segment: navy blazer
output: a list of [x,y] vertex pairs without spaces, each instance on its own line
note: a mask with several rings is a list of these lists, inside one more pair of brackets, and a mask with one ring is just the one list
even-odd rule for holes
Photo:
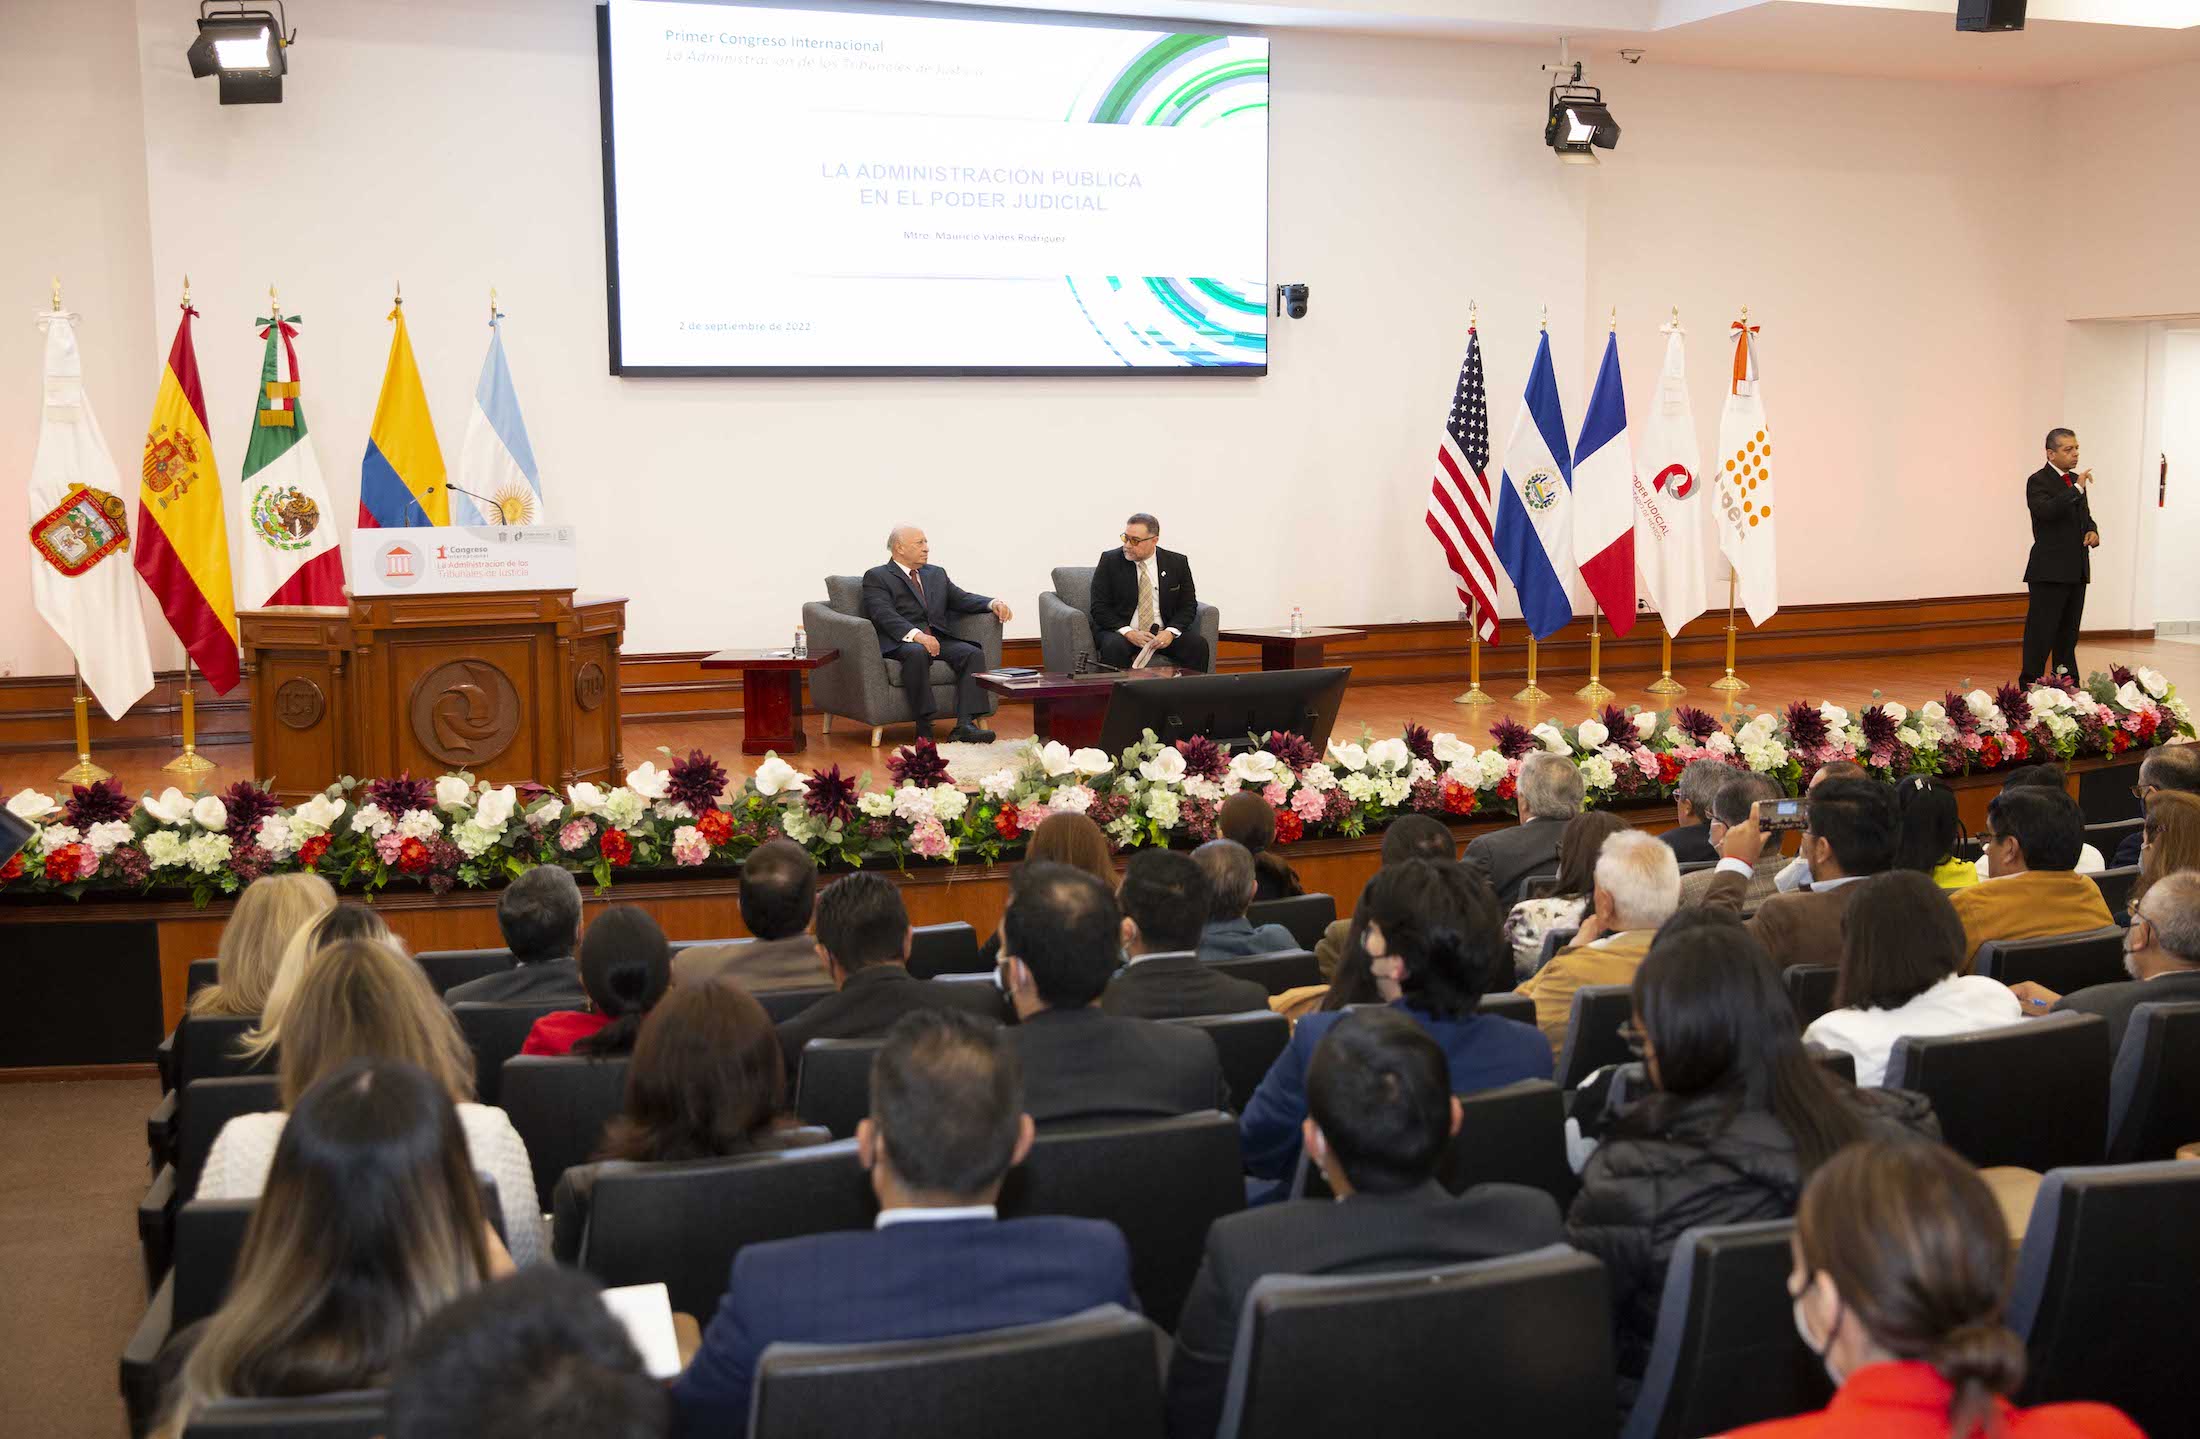
[[921,601],[900,565],[891,562],[871,568],[863,577],[862,600],[865,614],[879,633],[882,656],[892,656],[911,629],[932,632],[943,630],[948,615],[968,615],[985,612],[993,602],[991,598],[959,589],[939,566],[927,564],[917,568],[924,588]]
[[[1095,634],[1118,632],[1135,621],[1138,599],[1138,581],[1135,564],[1117,547],[1102,554],[1096,563],[1091,587],[1090,618]],[[1196,632],[1198,607],[1196,588],[1187,558],[1180,553],[1158,547],[1154,555],[1157,581],[1156,611],[1160,624],[1185,636]]]
[[906,1222],[875,1230],[828,1233],[745,1246],[735,1257],[728,1289],[704,1333],[700,1349],[672,1387],[684,1435],[731,1439],[747,1432],[752,1386],[762,1351],[775,1341],[836,1344],[941,1337],[1054,1320],[1110,1303],[1137,1312],[1127,1242],[1108,1221],[1044,1216],[999,1220],[977,1219]]
[[2027,504],[2034,538],[2024,576],[2025,582],[2084,583],[2090,581],[2090,552],[2083,542],[2087,532],[2098,533],[2086,493],[2049,465],[2044,465],[2027,478]]

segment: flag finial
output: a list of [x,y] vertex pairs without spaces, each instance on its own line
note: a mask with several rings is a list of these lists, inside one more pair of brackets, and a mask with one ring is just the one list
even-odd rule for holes
[[1679,312],[1677,304],[1671,306],[1671,322],[1676,325],[1678,324]]
[[62,308],[61,282],[57,276],[51,276],[50,281],[50,287],[51,307],[52,311],[58,313]]
[[1541,307],[1541,318],[1539,326],[1540,330],[1547,332],[1548,324],[1548,304]]
[[271,311],[280,321],[280,305],[277,296],[277,289],[275,284],[271,281],[268,291],[270,302]]
[[1615,305],[1611,307],[1610,316],[1610,330],[1616,334],[1617,314]]
[[401,309],[402,303],[402,294],[401,281],[393,281],[393,289],[394,293],[393,304]]
[[1478,319],[1478,303],[1470,298],[1469,305],[1469,328],[1471,334],[1476,330]]
[[187,272],[183,279],[181,304],[188,309],[190,302],[190,296],[191,284]]

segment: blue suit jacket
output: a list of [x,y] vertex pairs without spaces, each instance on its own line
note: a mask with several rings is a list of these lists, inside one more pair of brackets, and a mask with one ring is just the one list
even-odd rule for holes
[[864,612],[878,633],[882,655],[892,657],[910,629],[942,633],[948,616],[983,613],[991,606],[991,598],[958,588],[941,568],[927,563],[918,569],[925,591],[921,599],[898,564],[890,563],[868,569],[863,577],[862,598]]
[[746,1432],[753,1379],[763,1350],[774,1342],[843,1343],[938,1337],[1048,1321],[1112,1302],[1136,1312],[1127,1243],[1117,1227],[1103,1221],[1061,1217],[904,1222],[883,1229],[822,1234],[746,1246],[735,1256],[729,1288],[706,1329],[699,1351],[672,1388],[685,1436],[740,1436]]
[[[1309,1113],[1305,1077],[1315,1050],[1327,1031],[1350,1011],[1319,1011],[1300,1020],[1285,1051],[1277,1058],[1248,1103],[1240,1121],[1240,1139],[1247,1170],[1259,1178],[1290,1179],[1297,1165],[1301,1143],[1300,1125]],[[1534,1026],[1479,1013],[1462,1020],[1438,1019],[1400,1002],[1393,1004],[1437,1040],[1447,1056],[1452,1093],[1462,1095],[1531,1078],[1550,1079],[1554,1065],[1549,1044]]]

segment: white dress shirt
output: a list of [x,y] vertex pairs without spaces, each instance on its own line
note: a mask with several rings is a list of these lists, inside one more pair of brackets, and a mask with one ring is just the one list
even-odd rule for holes
[[[1157,558],[1157,552],[1133,563],[1134,567],[1144,575],[1154,597],[1155,611],[1157,626],[1160,618],[1159,607],[1161,602]],[[1119,632],[1127,636],[1137,632],[1135,601],[1133,622],[1125,625]],[[1172,635],[1181,634],[1174,626],[1160,626],[1162,632]]]
[[1830,1011],[1808,1025],[1804,1040],[1855,1056],[1857,1085],[1864,1087],[1883,1085],[1893,1046],[1900,1037],[1953,1035],[2016,1024],[2022,1019],[2022,1006],[2007,985],[1981,975],[1951,975],[1893,1009],[1846,1008]]
[[882,1209],[875,1218],[874,1229],[882,1229],[897,1224],[982,1219],[993,1220],[998,1218],[997,1206],[992,1204],[940,1207],[901,1207]]

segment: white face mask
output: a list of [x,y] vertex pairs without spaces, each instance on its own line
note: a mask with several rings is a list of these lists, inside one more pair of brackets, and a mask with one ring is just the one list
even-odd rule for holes
[[1838,1390],[1846,1378],[1835,1366],[1830,1355],[1832,1327],[1838,1327],[1839,1314],[1837,1310],[1834,1326],[1830,1327],[1826,1339],[1822,1342],[1810,1333],[1803,1311],[1804,1295],[1795,1295],[1791,1302],[1791,1312],[1797,1333],[1805,1347],[1820,1358],[1831,1383]]

